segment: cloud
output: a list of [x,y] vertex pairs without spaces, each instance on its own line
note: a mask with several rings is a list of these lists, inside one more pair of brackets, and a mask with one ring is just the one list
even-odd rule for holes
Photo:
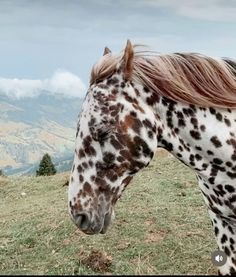
[[86,88],[84,84],[79,77],[75,75],[70,72],[62,70],[57,70],[50,79],[41,79],[36,80],[26,79],[18,79],[16,78],[12,79],[4,78],[0,78],[0,93],[9,96],[7,97],[18,98],[34,97],[43,93],[47,93],[57,95],[62,95],[66,97],[75,97],[82,98],[86,92]]
[[178,15],[186,17],[199,19],[211,21],[232,22],[236,22],[236,2],[231,0],[185,0],[178,1],[168,0],[141,0],[140,5],[155,7],[164,8],[168,8]]

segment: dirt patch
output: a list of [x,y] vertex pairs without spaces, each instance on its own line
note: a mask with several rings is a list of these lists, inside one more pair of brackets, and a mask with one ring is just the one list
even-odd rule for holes
[[120,250],[124,250],[128,248],[131,244],[131,242],[130,241],[122,240],[121,240],[117,246],[117,249]]
[[[89,255],[82,257],[80,257],[80,260],[81,264],[86,266],[90,268],[95,271],[104,272],[108,272],[112,264],[112,257],[107,255],[107,253],[96,250],[92,250]],[[80,255],[81,256],[82,252]]]
[[158,242],[163,240],[167,234],[165,231],[161,230],[157,231],[153,231],[151,230],[146,236],[145,242]]
[[193,181],[185,181],[184,180],[183,185],[185,188],[196,187],[197,186],[197,182],[195,180]]
[[155,219],[149,219],[145,221],[144,224],[149,227],[149,226],[153,226],[151,225],[155,224]]

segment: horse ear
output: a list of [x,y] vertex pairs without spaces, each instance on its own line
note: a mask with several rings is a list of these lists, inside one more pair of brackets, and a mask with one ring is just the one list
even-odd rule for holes
[[104,50],[103,56],[107,54],[111,53],[111,50],[107,47],[105,47]]
[[131,80],[133,69],[133,62],[134,54],[133,47],[130,41],[131,40],[127,40],[126,49],[125,47],[124,53],[121,64],[121,70],[123,71],[125,79],[127,80]]

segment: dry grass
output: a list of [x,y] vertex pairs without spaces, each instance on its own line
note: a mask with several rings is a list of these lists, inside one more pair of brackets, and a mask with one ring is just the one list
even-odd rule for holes
[[[58,174],[52,177],[33,177],[9,178],[0,181],[0,274],[97,274],[101,273],[122,274],[216,274],[216,270],[211,263],[210,256],[212,251],[216,249],[216,245],[205,206],[194,175],[188,168],[169,156],[162,155],[154,159],[150,166],[138,174],[126,190],[121,200],[116,207],[116,219],[106,235],[87,236],[78,231],[70,220],[67,211],[67,187],[63,185],[68,178],[68,174]],[[96,265],[90,263],[94,253],[101,253],[103,268],[98,260]]]

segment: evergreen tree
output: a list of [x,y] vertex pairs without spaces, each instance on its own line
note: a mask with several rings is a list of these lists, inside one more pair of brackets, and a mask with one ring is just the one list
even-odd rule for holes
[[43,157],[41,161],[40,160],[39,168],[36,172],[36,176],[40,176],[45,175],[43,176],[47,175],[47,176],[56,174],[56,170],[54,165],[51,160],[51,157],[46,153]]

